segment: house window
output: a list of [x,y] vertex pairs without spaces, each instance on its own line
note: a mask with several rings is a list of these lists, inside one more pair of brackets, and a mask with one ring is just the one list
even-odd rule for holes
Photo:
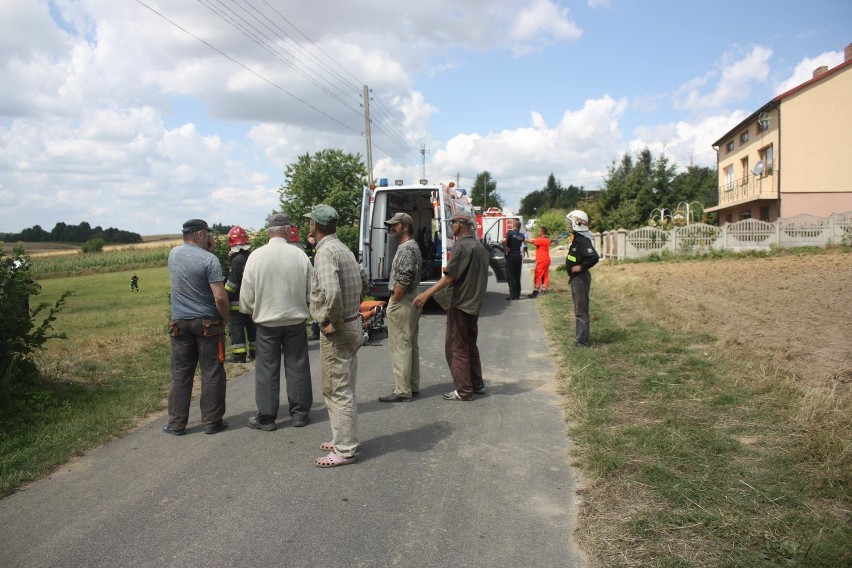
[[726,181],[725,188],[726,191],[730,191],[734,189],[734,176],[733,165],[725,167],[724,172]]
[[767,118],[762,118],[764,119],[759,119],[757,122],[757,132],[763,132],[769,129],[769,119]]
[[726,223],[732,223],[733,221],[733,216],[731,213],[727,213],[725,217],[726,217]]
[[760,220],[763,221],[769,222],[770,221],[769,216],[769,207],[767,206],[762,206],[760,209]]
[[726,152],[729,153],[733,151],[734,149],[734,143],[733,141],[729,141],[726,145]]
[[743,220],[752,218],[752,215],[751,210],[747,210],[739,213],[738,216],[739,220]]
[[740,142],[741,144],[745,144],[749,139],[749,133],[747,129],[746,131],[742,132],[740,136]]
[[742,185],[747,185],[749,178],[750,171],[749,170],[749,161],[748,157],[741,158],[742,174]]
[[759,151],[759,155],[764,164],[764,174],[772,174],[774,167],[774,158],[773,147],[774,146],[770,145],[765,147]]

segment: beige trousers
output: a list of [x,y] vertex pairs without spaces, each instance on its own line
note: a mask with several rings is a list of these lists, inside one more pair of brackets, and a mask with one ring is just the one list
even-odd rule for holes
[[363,343],[362,325],[359,319],[344,324],[331,336],[320,335],[320,347],[321,369],[323,393],[332,431],[332,441],[335,453],[345,458],[354,457],[358,445],[357,426],[357,403],[355,393],[355,386],[357,374],[357,352]]
[[419,341],[419,322],[421,311],[413,307],[412,303],[418,292],[414,291],[407,294],[398,302],[393,302],[388,305],[387,313],[389,344],[389,351],[395,383],[394,393],[403,397],[411,397],[413,392],[419,392],[420,388]]

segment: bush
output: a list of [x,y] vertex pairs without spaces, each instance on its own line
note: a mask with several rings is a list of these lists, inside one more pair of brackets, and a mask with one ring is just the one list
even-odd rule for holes
[[84,253],[102,252],[105,242],[102,238],[94,238],[87,241],[82,245],[81,250]]
[[[52,308],[46,303],[39,304],[33,311],[30,307],[30,297],[39,293],[42,287],[30,277],[31,262],[21,247],[17,247],[10,257],[0,252],[0,307],[4,316],[0,320],[0,408],[6,411],[28,393],[28,385],[32,385],[39,379],[38,371],[32,358],[34,352],[41,349],[48,340],[54,338],[65,338],[64,334],[51,332],[57,314],[71,292],[66,290]],[[36,317],[46,309],[48,313],[39,324],[35,324]]]

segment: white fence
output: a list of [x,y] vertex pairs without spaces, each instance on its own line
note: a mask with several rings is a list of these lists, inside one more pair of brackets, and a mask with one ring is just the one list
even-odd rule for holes
[[820,246],[831,244],[849,243],[852,238],[852,210],[825,218],[803,215],[771,222],[748,219],[720,227],[699,223],[667,230],[654,227],[645,227],[629,231],[623,229],[596,234],[596,246],[602,258],[623,259],[640,258],[655,253],[667,252],[671,254],[700,254],[715,250],[743,251],[752,250],[768,250],[773,247]]

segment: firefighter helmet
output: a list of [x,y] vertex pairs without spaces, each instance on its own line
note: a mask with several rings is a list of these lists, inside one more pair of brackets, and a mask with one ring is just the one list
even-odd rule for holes
[[247,232],[242,227],[238,226],[234,226],[228,233],[228,247],[235,247],[243,245],[248,245],[249,241]]
[[579,231],[588,230],[588,226],[589,220],[588,215],[584,212],[580,210],[572,210],[565,218],[571,222],[573,232],[574,231]]

